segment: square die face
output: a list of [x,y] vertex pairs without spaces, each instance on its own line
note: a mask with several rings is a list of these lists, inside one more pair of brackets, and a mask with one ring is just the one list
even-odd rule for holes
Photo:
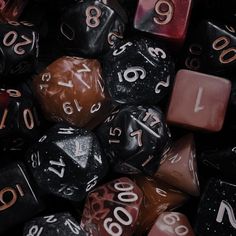
[[171,99],[168,110],[167,117],[167,122],[177,124],[195,129],[201,129],[214,132],[218,131],[222,128],[230,94],[231,90],[231,82],[225,79],[218,77],[200,73],[186,70],[181,70],[177,73],[174,87],[172,93]]
[[192,0],[139,0],[135,16],[134,23],[134,27],[139,30],[151,33],[172,40],[177,40],[178,42],[184,40],[186,31],[188,24]]
[[236,235],[236,185],[231,184],[220,180],[212,179],[208,184],[201,200],[198,210],[198,214],[196,223],[195,228],[197,235],[202,236],[213,236],[217,235],[224,236],[232,236]]

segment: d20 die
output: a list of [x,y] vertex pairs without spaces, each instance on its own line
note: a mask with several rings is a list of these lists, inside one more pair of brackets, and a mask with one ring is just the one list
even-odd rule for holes
[[155,177],[161,179],[167,183],[181,190],[182,191],[195,196],[199,196],[199,184],[197,170],[195,146],[193,135],[189,134],[176,141],[173,145],[169,152],[167,152],[160,162],[160,166],[155,174]]
[[58,124],[50,129],[45,135],[41,137],[35,145],[31,147],[27,154],[27,164],[41,191],[44,193],[55,195],[72,201],[78,202],[85,198],[86,195],[106,173],[107,169],[107,164],[95,135],[90,131],[65,124]]
[[66,121],[71,124],[76,126],[93,128],[105,117],[109,110],[110,106],[110,101],[104,89],[103,82],[101,75],[101,68],[100,63],[96,60],[92,60],[74,57],[61,57],[49,65],[40,75],[36,76],[33,82],[36,96],[40,103],[44,114],[47,119],[55,121]]
[[195,235],[193,230],[186,216],[180,213],[176,212],[165,212],[160,215],[159,216],[156,221],[149,233],[148,236],[156,236],[158,235],[163,236],[193,236]]
[[57,213],[53,215],[42,216],[42,217],[35,218],[25,224],[23,235],[24,236],[34,235],[47,236],[57,236],[55,235],[62,236],[74,236],[72,235],[86,236],[85,232],[84,232],[74,218],[72,217],[70,213]]
[[141,204],[143,199],[143,194],[136,184],[129,179],[125,177],[117,179],[102,186],[97,188],[89,193],[85,206],[81,222],[81,226],[88,232],[92,233],[92,235],[103,235],[101,236],[119,235],[132,236],[137,226],[137,222],[140,211]]
[[126,106],[119,110],[115,110],[105,121],[98,129],[97,134],[100,140],[106,154],[109,157],[112,164],[117,172],[128,174],[135,173],[139,173],[142,171],[151,175],[155,173],[163,154],[169,149],[171,141],[170,140],[170,132],[165,122],[163,114],[159,108],[152,106]]
[[236,200],[236,185],[231,184],[217,179],[211,179],[206,188],[201,200],[198,211],[198,215],[195,227],[196,232],[199,236],[206,235],[212,236],[216,235],[229,236],[234,236],[236,233],[236,221],[235,216],[236,212],[235,208]]
[[0,174],[1,179],[0,182],[0,233],[2,233],[6,230],[24,221],[29,219],[33,216],[37,214],[42,210],[42,206],[38,197],[38,194],[35,192],[33,184],[28,175],[23,164],[14,163],[6,167],[1,169]]
[[182,43],[184,41],[187,30],[191,8],[192,0],[139,0],[138,6],[136,12],[134,23],[134,27],[139,30],[151,33],[170,40],[180,42]]
[[231,82],[225,79],[218,77],[200,73],[186,70],[180,70],[177,74],[170,102],[168,109],[167,118],[167,122],[183,126],[194,129],[200,129],[213,132],[220,131],[223,125],[226,111],[231,90]]

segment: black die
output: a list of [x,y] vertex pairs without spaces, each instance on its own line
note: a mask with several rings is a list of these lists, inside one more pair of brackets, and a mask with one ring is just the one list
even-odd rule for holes
[[138,173],[142,171],[148,174],[152,175],[157,169],[163,153],[168,150],[170,143],[170,135],[169,130],[164,120],[164,115],[157,107],[139,106],[128,106],[118,110],[114,111],[98,129],[97,134],[107,155],[113,164],[116,171],[123,173]]
[[169,53],[167,51],[165,47],[159,42],[148,39],[134,39],[118,45],[105,56],[103,66],[103,77],[105,81],[112,99],[118,103],[141,104],[141,103],[156,104],[167,94],[172,84],[175,75],[174,68],[174,64]]
[[0,233],[1,233],[13,226],[24,221],[29,219],[40,211],[42,210],[42,205],[39,201],[37,194],[34,190],[34,188],[25,170],[24,164],[13,164],[2,169],[1,168],[0,175],[0,220]]
[[43,136],[40,139],[27,153],[27,163],[37,183],[42,191],[46,193],[51,194],[73,201],[78,202],[85,198],[86,194],[96,185],[98,181],[102,179],[106,174],[108,166],[95,135],[91,132],[87,130],[67,125],[68,124],[57,124],[52,128]]
[[91,57],[96,56],[107,50],[115,44],[117,40],[123,39],[123,33],[125,28],[125,24],[127,16],[116,0],[109,1],[95,0],[88,0],[86,1],[80,1],[71,5],[65,9],[64,13],[62,14],[60,26],[60,38],[64,48],[69,55],[78,55],[87,56]]
[[29,143],[35,138],[39,135],[40,121],[38,113],[36,109],[35,104],[31,90],[27,84],[24,83],[16,86],[8,86],[0,89],[4,94],[6,91],[9,96],[6,106],[0,106],[0,138],[3,140],[0,144],[0,150],[8,152],[9,151],[19,151],[24,150]]
[[224,236],[234,236],[236,233],[236,223],[235,216],[236,212],[235,208],[236,200],[236,185],[235,185],[215,179],[212,179],[208,184],[206,188],[200,203],[198,211],[197,222],[195,226],[196,231],[197,235],[202,236],[204,235],[211,236],[219,235]]
[[11,21],[7,23],[0,23],[0,75],[13,77],[14,76],[32,72],[37,62],[38,52],[38,43],[39,37],[38,33],[34,29],[33,24],[26,22],[22,22],[20,23]]
[[35,235],[46,236],[74,236],[72,235],[86,236],[86,234],[81,228],[76,220],[72,217],[70,213],[55,213],[57,214],[40,217],[33,219],[27,223],[25,225],[24,229],[23,236]]

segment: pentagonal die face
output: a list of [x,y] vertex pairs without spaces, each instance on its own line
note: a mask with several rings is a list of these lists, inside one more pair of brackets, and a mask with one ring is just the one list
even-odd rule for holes
[[86,196],[87,192],[93,188],[97,183],[107,172],[107,163],[102,153],[99,145],[94,134],[84,129],[66,125],[67,124],[58,124],[51,129],[42,137],[39,140],[27,153],[27,163],[33,175],[41,190],[47,193],[51,194],[74,201],[81,201]]
[[123,177],[124,178],[117,179],[102,186],[96,189],[90,193],[87,199],[85,206],[81,223],[82,227],[88,232],[92,233],[92,235],[99,235],[104,236],[117,235],[122,236],[120,235],[132,236],[137,226],[137,222],[143,197],[142,191],[138,188],[136,184],[127,178]]

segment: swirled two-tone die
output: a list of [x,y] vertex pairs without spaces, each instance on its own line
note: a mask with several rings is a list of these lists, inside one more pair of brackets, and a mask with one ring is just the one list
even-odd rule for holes
[[65,121],[73,125],[92,128],[101,122],[108,114],[110,107],[110,99],[106,93],[101,75],[101,68],[100,64],[97,60],[77,58],[75,57],[61,57],[48,66],[42,73],[34,78],[33,84],[36,97],[41,105],[42,111],[47,119],[58,122],[61,121]]
[[160,109],[154,106],[141,106],[129,105],[131,106],[126,106],[118,110],[113,111],[103,124],[98,128],[97,133],[101,143],[115,170],[122,173],[137,173],[144,172],[151,175],[154,174],[158,167],[163,154],[169,149],[171,141],[170,140],[170,133],[164,119],[164,116]]
[[32,24],[28,22],[23,22],[25,21],[19,22],[10,21],[8,22],[1,22],[0,25],[0,75],[7,77],[11,77],[22,74],[32,72],[37,62],[38,52],[38,46],[39,36]]
[[64,212],[66,213],[58,213],[50,215],[47,215],[35,218],[26,223],[24,227],[23,236],[39,235],[42,236],[72,236],[76,235],[81,236],[86,236],[86,234],[81,228],[78,223],[70,213]]
[[28,167],[34,178],[42,194],[48,194],[57,196],[74,202],[78,202],[84,199],[89,191],[106,175],[108,168],[107,162],[102,151],[95,135],[91,132],[85,129],[72,126],[63,123],[59,123],[47,131],[45,135],[40,138],[28,151],[26,155],[26,160]]
[[143,193],[135,183],[128,178],[122,177],[99,187],[92,191],[88,196],[85,205],[81,221],[81,225],[83,229],[90,233],[90,235],[103,236],[132,236],[135,231],[137,227],[137,222],[140,211],[141,205],[143,198]]
[[103,68],[103,77],[106,83],[110,95],[115,102],[123,104],[157,104],[168,93],[173,81],[175,72],[174,71],[174,63],[169,52],[168,52],[166,48],[161,42],[143,38],[141,39],[132,39],[128,41],[124,41],[118,44],[104,57]]
[[99,0],[88,0],[86,1],[78,1],[65,7],[61,17],[60,28],[60,40],[65,51],[70,55],[76,56],[81,55],[85,57],[89,57],[100,56],[104,52],[115,45],[119,40],[123,38],[123,34],[125,29],[125,25],[127,18],[126,14],[124,10],[119,4],[116,0],[109,1]]

